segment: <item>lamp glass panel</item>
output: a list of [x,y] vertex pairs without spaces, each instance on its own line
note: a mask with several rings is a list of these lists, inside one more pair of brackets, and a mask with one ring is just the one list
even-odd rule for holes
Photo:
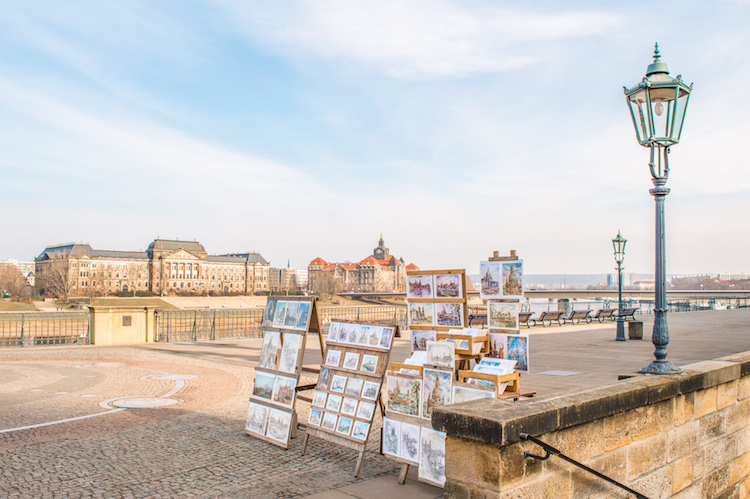
[[673,135],[675,142],[679,141],[681,134],[684,118],[689,97],[688,93],[680,90],[680,94],[675,103],[674,118]]
[[648,136],[647,133],[647,127],[648,123],[644,114],[645,102],[631,99],[628,99],[628,103],[630,108],[633,121],[638,141],[642,143],[646,141]]
[[[670,105],[669,101],[662,98],[658,98],[654,95],[657,94],[654,90],[650,89],[649,92],[649,103],[650,105],[648,111],[650,115],[651,121],[650,138],[657,140],[668,136],[668,127],[669,123],[668,118],[668,112]],[[663,95],[663,92],[658,92],[658,94]]]

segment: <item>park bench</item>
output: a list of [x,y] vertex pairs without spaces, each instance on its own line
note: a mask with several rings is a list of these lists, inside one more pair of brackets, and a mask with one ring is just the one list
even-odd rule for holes
[[476,325],[483,327],[487,325],[487,314],[470,314],[468,318],[468,327],[472,327]]
[[533,312],[520,312],[519,315],[519,325],[521,324],[525,324],[529,329],[530,327],[529,322],[535,323],[534,322],[534,320],[530,318],[533,314]]
[[546,328],[545,321],[549,321],[551,326],[552,321],[557,321],[558,325],[562,326],[564,320],[563,315],[564,311],[544,311],[540,313],[539,319],[533,320],[534,324],[541,322],[542,326]]
[[606,309],[601,309],[597,311],[593,318],[598,320],[601,323],[608,317],[611,321],[615,321],[617,309],[613,308]]
[[624,320],[628,320],[629,317],[631,321],[632,320],[636,320],[635,319],[634,315],[638,310],[637,306],[632,308],[624,308],[622,312],[622,314],[618,314],[618,316],[622,316]]
[[564,323],[571,322],[574,324],[578,324],[583,319],[588,325],[592,320],[591,314],[592,310],[588,310],[572,310],[569,315],[569,316],[564,318]]

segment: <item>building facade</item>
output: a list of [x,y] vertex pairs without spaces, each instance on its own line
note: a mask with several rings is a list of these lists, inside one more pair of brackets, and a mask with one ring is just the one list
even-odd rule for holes
[[125,292],[149,292],[160,295],[184,293],[189,294],[250,294],[269,291],[268,272],[270,265],[259,253],[252,252],[221,255],[209,255],[201,243],[186,241],[155,239],[145,252],[95,250],[88,244],[69,244],[47,247],[35,260],[36,276],[41,285],[52,282],[53,278],[65,281],[70,296],[81,296]]

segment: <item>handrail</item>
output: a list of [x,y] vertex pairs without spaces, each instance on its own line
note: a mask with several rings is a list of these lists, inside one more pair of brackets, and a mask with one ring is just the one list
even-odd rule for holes
[[533,454],[528,451],[524,451],[524,458],[530,458],[542,461],[549,459],[552,455],[556,455],[567,462],[584,470],[634,495],[639,499],[649,499],[648,497],[624,485],[605,475],[582,464],[563,454],[557,449],[525,433],[520,433],[519,437],[523,440],[528,440],[542,447],[545,451],[545,456],[540,456]]

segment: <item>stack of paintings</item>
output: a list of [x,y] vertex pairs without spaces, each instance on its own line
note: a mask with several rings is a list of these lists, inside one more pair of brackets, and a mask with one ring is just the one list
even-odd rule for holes
[[384,454],[406,463],[418,466],[418,478],[422,481],[442,487],[445,483],[445,433],[433,430],[427,427],[392,418],[384,418],[382,442],[382,450]]
[[268,298],[262,324],[263,340],[259,363],[255,370],[254,384],[246,422],[246,433],[286,448],[293,429],[294,419],[294,407],[306,337],[313,316],[318,316],[314,312],[315,298],[300,297],[279,299]]

